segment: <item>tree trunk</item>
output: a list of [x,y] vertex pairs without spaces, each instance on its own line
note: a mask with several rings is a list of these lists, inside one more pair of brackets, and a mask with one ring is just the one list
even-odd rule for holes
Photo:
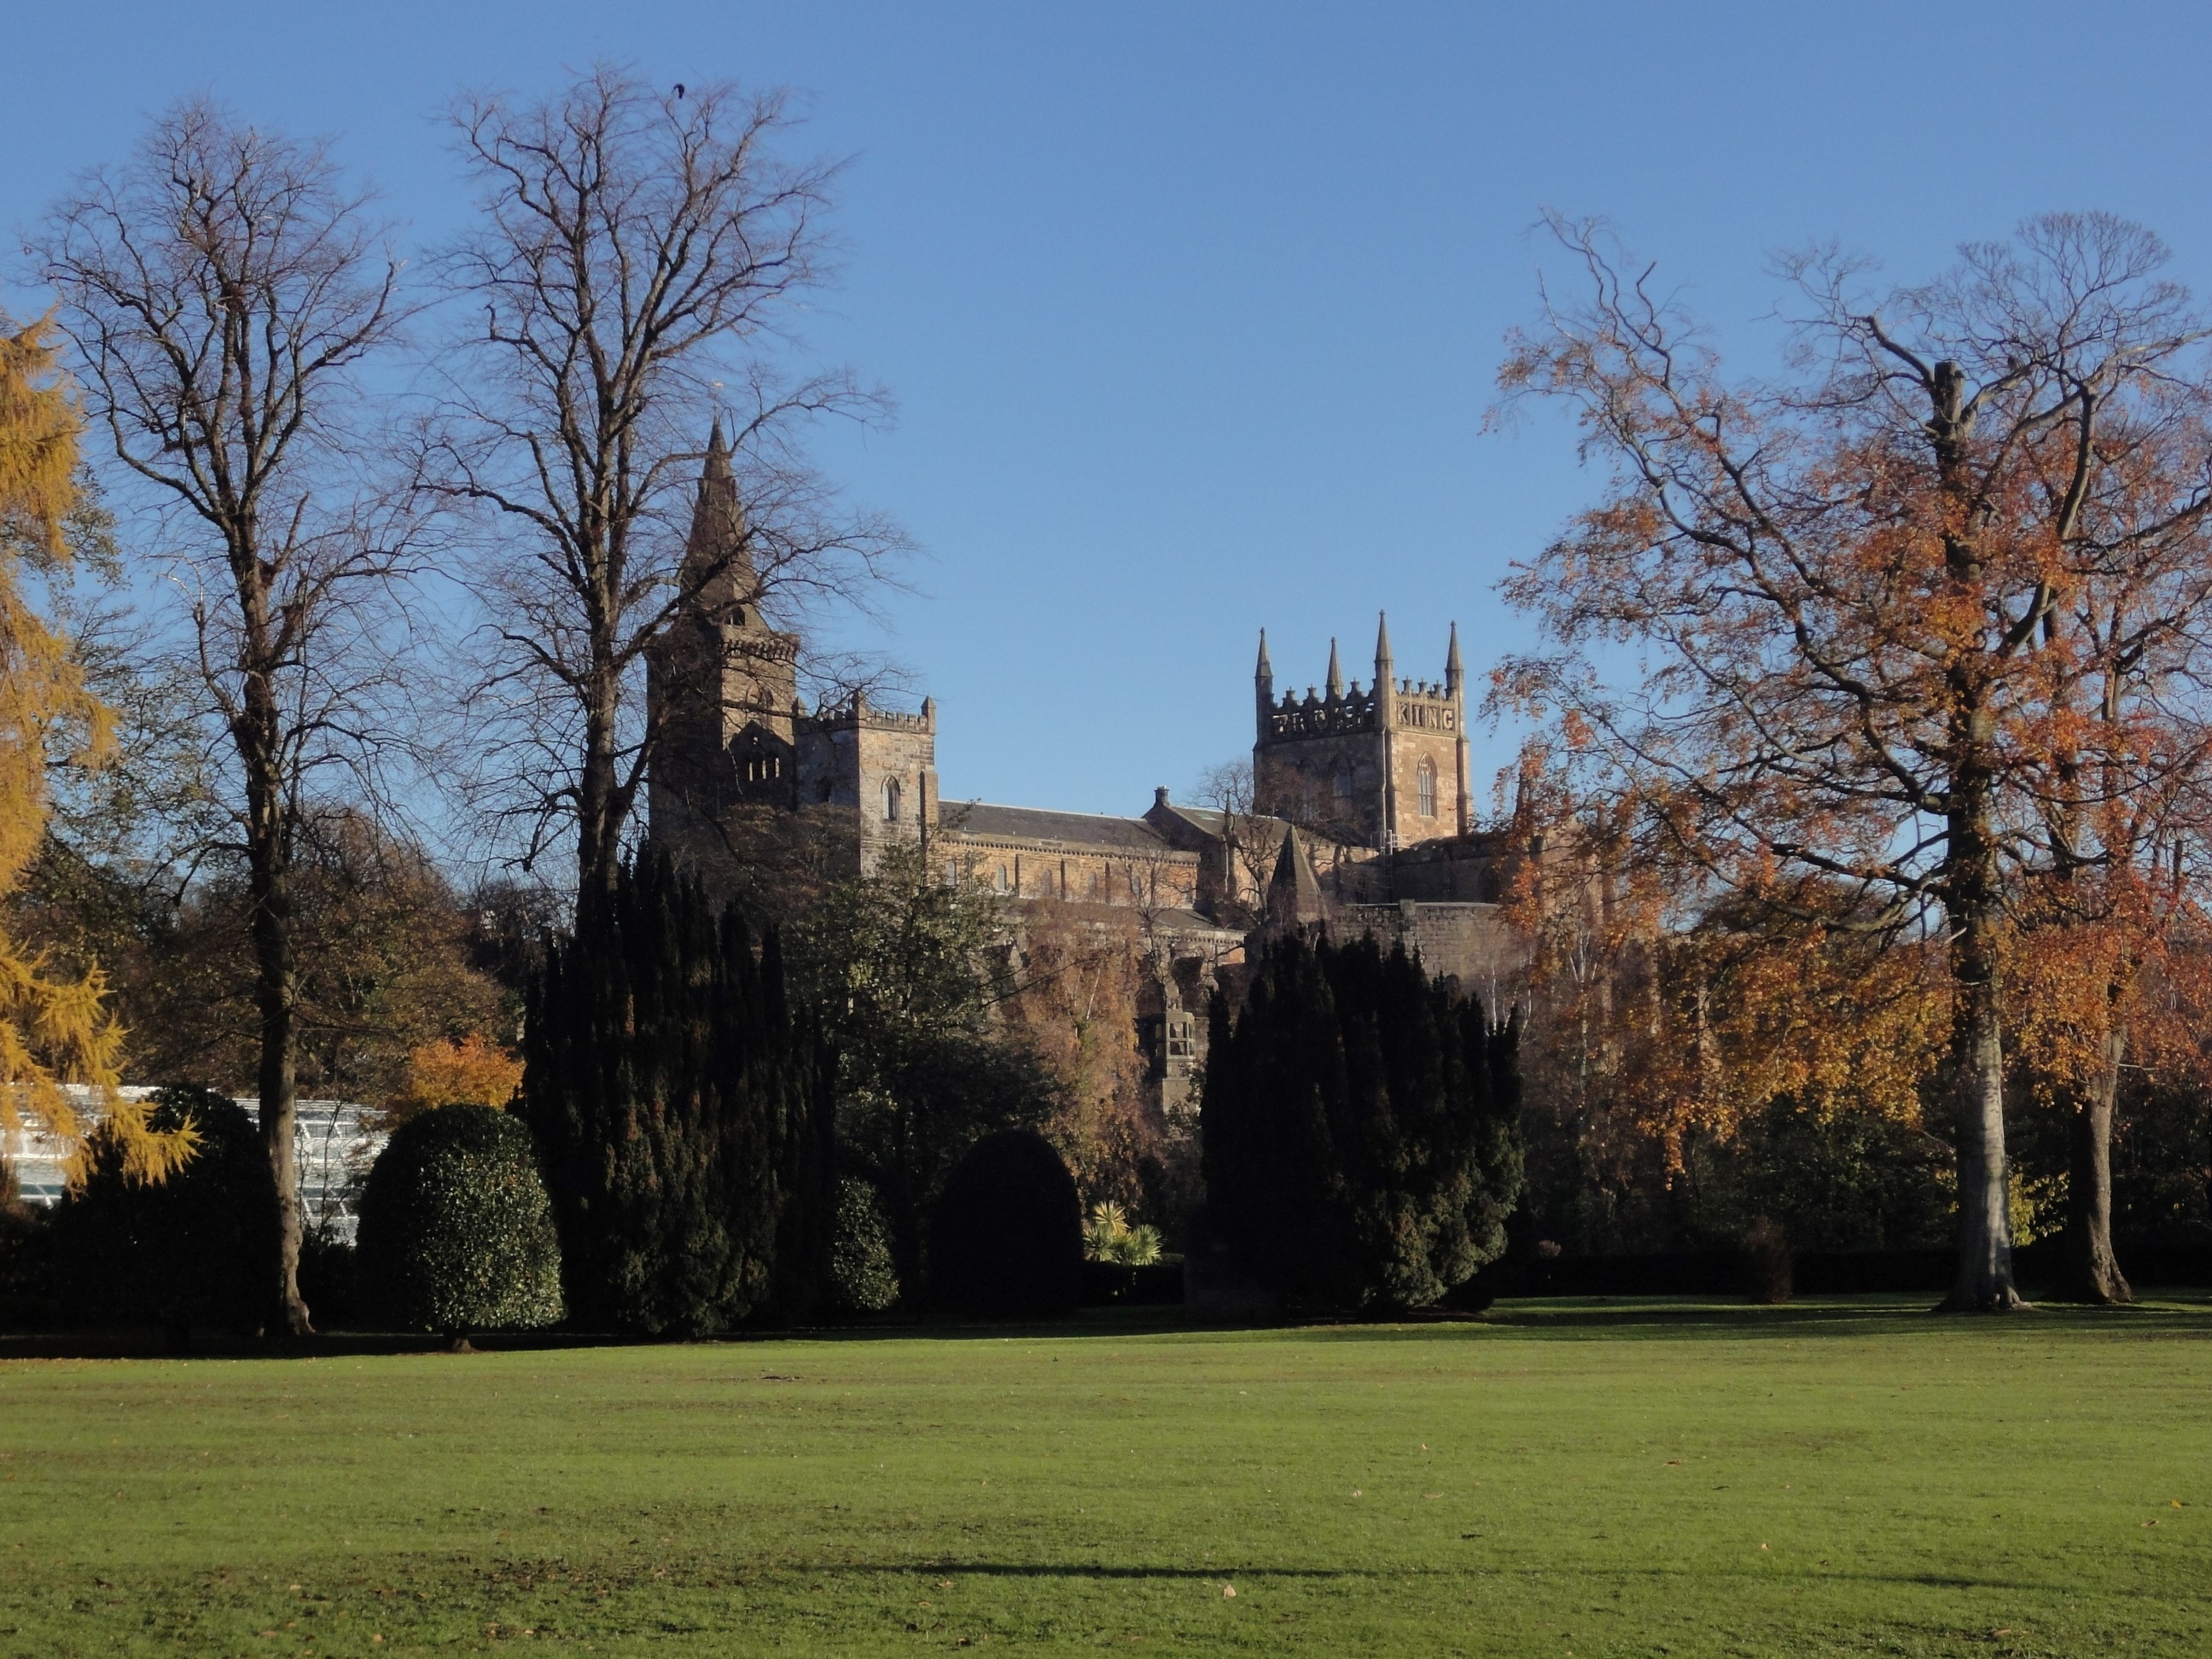
[[2108,1030],[2099,1072],[2085,1097],[2075,1101],[2069,1123],[2069,1157],[2063,1293],[2067,1299],[2105,1305],[2131,1304],[2134,1295],[2117,1261],[2111,1242],[2111,1139],[2119,1078],[2126,1045],[2126,1031],[2116,1024]]
[[278,1199],[279,1237],[274,1288],[276,1308],[284,1329],[295,1337],[313,1334],[310,1312],[298,1288],[298,1271],[304,1232],[296,1151],[295,1035],[296,988],[288,848],[283,823],[282,782],[269,756],[249,756],[249,856],[260,1032],[258,1110]]
[[[1959,1258],[1954,1288],[1939,1311],[2004,1311],[2025,1306],[2013,1283],[2003,1094],[2003,1064],[1999,985],[2000,863],[1995,802],[1997,760],[1990,659],[1984,650],[1969,650],[1954,656],[1946,671],[1950,755],[1942,893],[1951,937],[1948,953],[1954,996],[1948,1070],[1956,1130]],[[1979,548],[1956,527],[1975,523],[1978,501],[1965,447],[1972,420],[1964,401],[1964,380],[1956,363],[1947,360],[1935,365],[1930,426],[1944,494],[1959,511],[1945,539],[1946,567],[1960,595],[1979,594],[1984,577]]]
[[1954,999],[1947,1071],[1957,1135],[1958,1266],[1953,1290],[1939,1311],[2005,1311],[2026,1306],[2013,1284],[1997,943],[2000,918],[1995,847],[1985,774],[1977,767],[1960,769],[1949,824],[1946,908],[1953,931],[1949,953]]
[[1959,1264],[1953,1290],[1939,1311],[2005,1311],[2026,1306],[2013,1285],[2005,1129],[2002,1105],[2002,1054],[1996,986],[1988,979],[1959,985],[1960,1010],[1954,1018],[1949,1063],[1958,1141]]
[[[621,799],[616,750],[618,738],[618,687],[614,669],[606,666],[595,672],[586,723],[584,753],[577,793],[578,902],[586,902],[591,896],[611,896],[615,889],[621,854],[625,803]],[[613,653],[611,646],[602,654],[611,663]]]

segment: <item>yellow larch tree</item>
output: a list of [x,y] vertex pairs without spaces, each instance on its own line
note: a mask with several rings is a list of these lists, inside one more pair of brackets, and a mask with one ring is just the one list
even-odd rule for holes
[[[67,559],[62,526],[73,501],[80,422],[43,321],[13,332],[0,324],[0,894],[15,889],[40,848],[49,814],[47,767],[55,748],[65,744],[80,762],[97,761],[111,743],[107,713],[88,690],[65,639],[46,623],[22,589],[25,564]],[[16,1127],[27,1111],[73,1151],[72,1166],[82,1165],[87,1128],[62,1085],[91,1085],[103,1099],[105,1122],[130,1176],[158,1180],[190,1157],[190,1134],[160,1134],[149,1128],[143,1109],[116,1091],[124,1031],[106,1006],[105,980],[96,968],[76,980],[55,975],[40,953],[27,952],[0,928],[0,1127]]]

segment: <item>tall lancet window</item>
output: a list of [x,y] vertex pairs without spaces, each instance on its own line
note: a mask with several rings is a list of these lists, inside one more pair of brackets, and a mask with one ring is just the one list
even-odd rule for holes
[[1437,816],[1437,770],[1431,759],[1423,758],[1417,769],[1417,794],[1418,810],[1421,817],[1432,818]]
[[884,787],[884,817],[886,822],[898,822],[902,815],[902,786],[899,779],[887,779]]

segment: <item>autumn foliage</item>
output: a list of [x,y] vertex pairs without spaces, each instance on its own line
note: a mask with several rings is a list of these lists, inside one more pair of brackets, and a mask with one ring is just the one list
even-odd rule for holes
[[[1960,1258],[1952,1306],[2012,1307],[2006,1112],[2008,973],[2039,930],[2118,922],[2127,907],[2072,902],[2061,890],[2124,889],[2156,862],[2157,810],[2185,803],[2205,752],[2192,697],[2212,578],[2206,330],[2186,292],[2159,275],[2166,251],[2146,231],[2103,215],[2055,215],[2027,222],[2012,241],[1967,246],[1952,269],[1923,286],[1876,289],[1865,266],[1822,248],[1787,263],[1795,289],[1789,373],[1771,380],[1726,376],[1704,335],[1598,226],[1555,221],[1581,297],[1548,304],[1543,326],[1516,340],[1501,376],[1507,396],[1556,398],[1574,410],[1610,487],[1506,587],[1545,623],[1551,649],[1507,662],[1498,676],[1504,702],[1549,716],[1575,797],[1595,805],[1632,866],[1656,872],[1669,932],[1711,914],[1836,942],[1850,975],[1854,935],[1911,964],[1926,941],[1946,1029],[1938,1086],[1958,1153]],[[1819,1081],[1819,1042],[1796,1066]],[[1655,963],[1655,1019],[1670,977]]]
[[[66,639],[48,626],[22,591],[25,566],[67,559],[62,525],[73,502],[79,423],[42,322],[0,337],[0,892],[15,890],[40,848],[49,814],[47,766],[57,751],[97,762],[109,741],[108,714],[88,691]],[[26,1107],[78,1151],[77,1176],[82,1176],[83,1127],[59,1084],[86,1083],[100,1090],[119,1174],[131,1180],[159,1179],[189,1157],[192,1137],[189,1126],[164,1133],[149,1127],[143,1108],[115,1094],[124,1032],[105,1005],[105,977],[96,965],[77,978],[61,975],[0,933],[0,1122],[12,1122]]]
[[392,1103],[393,1115],[404,1116],[422,1109],[460,1103],[502,1109],[514,1098],[522,1082],[523,1062],[479,1032],[471,1032],[459,1039],[441,1039],[416,1047],[409,1054],[405,1091]]

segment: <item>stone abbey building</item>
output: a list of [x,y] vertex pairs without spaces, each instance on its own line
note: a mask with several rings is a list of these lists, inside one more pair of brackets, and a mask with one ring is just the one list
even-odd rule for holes
[[720,892],[740,891],[764,820],[804,839],[825,876],[862,872],[894,843],[911,843],[949,880],[981,880],[1009,898],[1017,925],[1038,905],[1141,939],[1155,992],[1145,1036],[1165,1108],[1176,1109],[1200,1040],[1203,1000],[1218,977],[1237,973],[1255,927],[1324,923],[1405,941],[1433,971],[1456,975],[1492,1006],[1518,954],[1498,911],[1502,838],[1474,827],[1462,663],[1454,625],[1438,681],[1398,677],[1386,619],[1378,627],[1372,680],[1345,684],[1334,641],[1322,685],[1279,692],[1263,631],[1255,672],[1251,799],[1200,807],[1176,803],[1162,787],[1144,812],[1128,817],[941,799],[933,752],[939,712],[933,699],[911,714],[874,706],[863,693],[810,709],[798,690],[799,640],[763,617],[730,461],[718,427],[709,444],[685,558],[696,599],[649,659],[648,698],[662,735],[648,789],[649,836]]

